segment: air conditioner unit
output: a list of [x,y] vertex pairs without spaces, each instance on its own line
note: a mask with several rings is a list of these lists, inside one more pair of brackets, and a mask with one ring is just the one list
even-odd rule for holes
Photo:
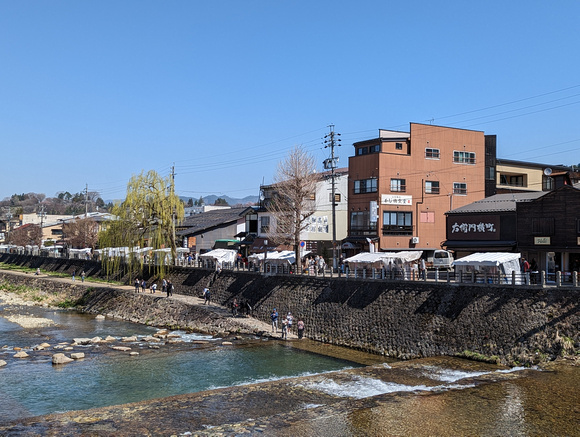
[[419,237],[412,237],[411,242],[413,244],[418,244],[419,242]]

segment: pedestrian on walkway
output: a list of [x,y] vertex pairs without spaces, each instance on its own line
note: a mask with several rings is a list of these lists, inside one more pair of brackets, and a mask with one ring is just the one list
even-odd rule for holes
[[85,278],[86,275],[84,269],[81,274],[81,281],[84,282]]
[[303,338],[304,330],[304,326],[305,326],[303,321],[300,317],[299,320],[297,323],[297,327],[298,339],[302,339]]
[[165,279],[163,279],[162,284],[162,292],[165,293],[167,292],[167,280]]
[[150,288],[152,294],[155,294],[157,288],[157,284],[155,283],[153,283]]
[[291,332],[292,327],[293,323],[293,317],[291,312],[288,312],[288,313],[286,317],[287,325],[288,332]]
[[141,283],[141,285],[143,293],[145,293],[147,286],[147,284],[145,280],[143,279]]
[[140,281],[137,277],[134,282],[135,292],[138,293],[139,293],[140,289]]
[[75,281],[76,271],[77,270],[73,271],[72,278],[73,283]]
[[286,320],[284,320],[282,324],[282,330],[281,339],[287,340],[288,330],[288,321]]
[[238,309],[238,303],[237,298],[234,298],[232,304],[232,315],[233,317],[237,317]]
[[167,281],[166,289],[167,297],[168,297],[172,296],[173,288],[173,283],[172,285],[171,281]]
[[272,329],[272,333],[273,332],[277,333],[278,327],[278,319],[279,317],[276,308],[274,308],[271,314]]
[[206,287],[205,289],[204,287],[203,297],[204,295],[204,305],[210,305],[211,295],[210,289]]

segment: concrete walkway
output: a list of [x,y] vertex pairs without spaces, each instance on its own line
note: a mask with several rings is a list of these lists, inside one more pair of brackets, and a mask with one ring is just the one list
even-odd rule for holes
[[[279,319],[279,328],[277,332],[272,332],[271,324],[259,320],[252,317],[239,315],[235,318],[232,316],[231,309],[214,303],[208,305],[204,305],[204,299],[199,297],[179,294],[175,293],[170,297],[166,297],[166,293],[158,290],[154,294],[149,289],[138,294],[156,297],[164,297],[171,300],[179,301],[188,305],[202,307],[222,318],[228,318],[237,325],[251,332],[262,332],[267,333],[276,338],[281,338],[282,318]],[[38,276],[33,273],[20,272],[11,270],[5,270],[13,274],[71,284],[78,286],[91,287],[99,287],[112,288],[136,294],[134,286],[113,284],[104,282],[95,282],[88,280],[82,281],[80,276],[76,276],[74,281],[69,277],[57,277],[47,274],[42,273]],[[288,339],[298,339],[295,330],[287,335]]]

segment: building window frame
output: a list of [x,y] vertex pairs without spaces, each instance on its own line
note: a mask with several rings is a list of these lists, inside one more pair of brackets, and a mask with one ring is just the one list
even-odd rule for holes
[[270,228],[270,217],[268,216],[260,216],[260,233],[265,234],[263,233],[268,233]]
[[396,142],[395,145],[395,150],[403,150],[403,143],[399,142]]
[[463,182],[453,182],[453,194],[456,195],[467,195],[467,183]]
[[456,163],[462,164],[475,165],[476,163],[476,153],[474,152],[462,151],[454,150],[453,153],[453,162]]
[[362,147],[360,147],[356,149],[356,152],[357,156],[365,155],[369,153],[369,148],[366,146]]
[[[335,193],[335,197],[334,202],[336,203],[340,203],[341,201],[341,193]],[[329,203],[332,203],[332,193],[329,193]]]
[[440,182],[438,181],[425,181],[425,193],[428,194],[440,194]]
[[367,178],[369,179],[354,180],[354,194],[358,194],[373,193],[378,191],[378,185],[377,178]]
[[434,148],[425,148],[425,158],[428,159],[432,159],[439,160],[440,158],[440,149]]
[[382,231],[383,235],[413,235],[413,213],[410,211],[403,211],[383,210],[383,224]]
[[435,223],[435,212],[433,211],[421,211],[420,214],[420,222],[423,223]]
[[390,191],[393,192],[406,192],[406,181],[405,179],[397,178],[391,178],[390,183]]

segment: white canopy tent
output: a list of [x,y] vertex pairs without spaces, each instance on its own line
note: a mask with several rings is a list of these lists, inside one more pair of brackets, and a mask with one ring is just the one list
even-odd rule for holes
[[385,268],[392,264],[395,265],[402,265],[411,263],[421,258],[423,251],[402,251],[400,252],[362,252],[352,257],[345,259],[344,262],[354,266],[356,268]]
[[198,256],[205,261],[209,260],[213,260],[214,262],[222,264],[227,263],[234,263],[236,259],[237,255],[237,251],[229,249],[214,249],[214,250],[207,252]]
[[250,262],[259,263],[265,260],[264,262],[278,265],[287,263],[291,265],[295,263],[295,252],[286,250],[278,252],[276,251],[268,252],[266,258],[263,253],[254,254],[249,256],[248,259]]
[[72,258],[90,258],[92,252],[92,248],[83,248],[81,249],[69,249],[69,256]]
[[481,270],[485,268],[495,268],[500,270],[507,275],[514,271],[520,274],[520,262],[521,254],[517,253],[495,252],[477,252],[462,258],[455,260],[454,265],[461,269],[470,270],[466,268],[470,266],[472,270]]
[[[459,273],[463,273],[476,272],[488,274],[496,274],[501,273],[511,278],[512,272],[520,273],[520,253],[490,252],[486,253],[478,252],[459,259],[454,261],[454,265]],[[516,278],[516,282],[520,282],[520,278]]]

